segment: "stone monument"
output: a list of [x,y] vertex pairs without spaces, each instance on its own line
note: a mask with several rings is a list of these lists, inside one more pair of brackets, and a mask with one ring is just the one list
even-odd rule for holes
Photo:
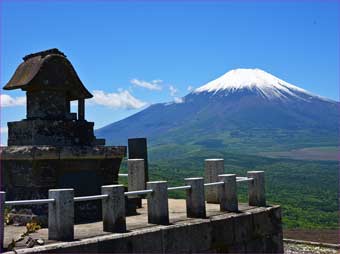
[[[26,92],[27,102],[27,114],[26,119],[8,123],[8,146],[1,149],[1,189],[7,192],[6,200],[15,200],[47,198],[49,189],[62,188],[74,188],[76,196],[95,195],[100,193],[100,186],[117,183],[119,169],[122,159],[126,154],[126,146],[105,146],[105,140],[95,138],[93,128],[95,123],[86,121],[85,116],[85,100],[93,97],[81,81],[72,65],[65,55],[57,49],[52,49],[25,56],[13,76],[3,89],[7,90],[20,89]],[[92,201],[76,204],[75,213],[75,218],[78,222],[101,218],[100,202]],[[39,205],[30,207],[34,213],[42,218],[46,218],[47,205]],[[78,113],[71,113],[71,101],[78,101]]]

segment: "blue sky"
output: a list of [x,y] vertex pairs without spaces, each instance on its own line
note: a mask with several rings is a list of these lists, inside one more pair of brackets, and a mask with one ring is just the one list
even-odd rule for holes
[[[333,1],[178,1],[101,1],[25,1],[1,0],[1,86],[5,85],[26,54],[56,47],[65,53],[74,66],[85,86],[94,93],[96,99],[88,104],[86,110],[87,120],[94,121],[97,128],[126,117],[144,108],[153,103],[173,101],[188,93],[188,88],[196,88],[234,68],[260,68],[288,82],[325,97],[339,100],[339,2]],[[6,143],[6,122],[25,118],[24,93],[20,91],[2,91],[1,123],[2,143]]]

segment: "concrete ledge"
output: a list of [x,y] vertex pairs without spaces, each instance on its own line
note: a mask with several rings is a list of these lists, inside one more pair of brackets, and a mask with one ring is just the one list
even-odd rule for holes
[[[234,253],[252,253],[256,252],[269,253],[283,253],[283,248],[280,206],[264,207],[254,208],[240,203],[240,213],[225,212],[221,213],[219,210],[219,205],[213,204],[206,204],[207,208],[207,219],[186,219],[185,200],[169,200],[170,225],[166,226],[147,224],[146,200],[143,200],[143,208],[137,210],[139,215],[127,217],[127,224],[129,232],[125,233],[107,233],[99,231],[102,223],[82,225],[76,225],[75,231],[78,232],[77,240],[70,242],[49,242],[44,246],[40,246],[29,249],[16,249],[16,253],[108,253],[196,253],[211,252]],[[85,230],[92,227],[91,234],[83,234],[84,238],[79,235],[80,226]]]

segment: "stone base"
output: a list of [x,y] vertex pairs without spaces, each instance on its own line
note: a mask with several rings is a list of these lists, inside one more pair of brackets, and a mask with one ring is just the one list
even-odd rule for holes
[[[6,200],[13,200],[38,199],[48,198],[48,189],[65,188],[74,188],[76,196],[96,195],[101,193],[101,186],[117,183],[119,169],[122,159],[126,154],[126,147],[122,146],[118,147],[106,147],[102,146],[92,147],[75,147],[25,146],[9,147],[4,147],[1,152],[1,170],[2,190],[6,191]],[[86,222],[101,219],[101,201],[84,202],[76,203],[75,208],[75,216],[76,222]],[[47,205],[22,206],[33,210],[33,214],[37,214],[43,225],[47,222]]]
[[94,136],[93,129],[94,123],[83,120],[56,120],[34,119],[25,119],[25,120],[8,123],[8,146],[21,146],[34,145],[39,146],[43,145],[62,146],[89,146],[96,145],[96,137]]

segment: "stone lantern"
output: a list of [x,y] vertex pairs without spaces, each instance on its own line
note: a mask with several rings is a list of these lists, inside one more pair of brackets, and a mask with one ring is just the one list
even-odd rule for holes
[[[48,189],[63,188],[74,188],[76,196],[100,194],[100,189],[102,185],[117,183],[118,173],[122,158],[126,155],[126,146],[105,146],[105,139],[96,139],[93,128],[95,123],[85,121],[85,100],[93,97],[83,84],[77,74],[72,65],[65,55],[57,49],[52,49],[25,56],[13,76],[3,89],[8,90],[20,89],[26,92],[27,102],[27,118],[22,120],[8,123],[8,147],[2,147],[1,154],[1,189],[6,190],[7,200],[14,200],[47,198]],[[100,202],[93,201],[85,204],[77,204],[75,217],[77,221],[100,217]],[[42,218],[46,215],[46,206],[31,206],[32,211]],[[71,113],[70,105],[72,101],[78,101],[78,113]]]
[[[93,129],[94,123],[85,121],[85,100],[94,97],[84,86],[78,76],[73,67],[64,54],[57,49],[53,49],[29,55],[24,57],[24,62],[20,64],[10,81],[5,85],[4,90],[21,89],[26,92],[27,100],[27,118],[21,121],[8,123],[8,145],[50,145],[57,146],[80,145],[89,145],[104,144],[102,140],[97,140],[93,133]],[[70,112],[70,105],[71,101],[78,101],[78,115]]]

